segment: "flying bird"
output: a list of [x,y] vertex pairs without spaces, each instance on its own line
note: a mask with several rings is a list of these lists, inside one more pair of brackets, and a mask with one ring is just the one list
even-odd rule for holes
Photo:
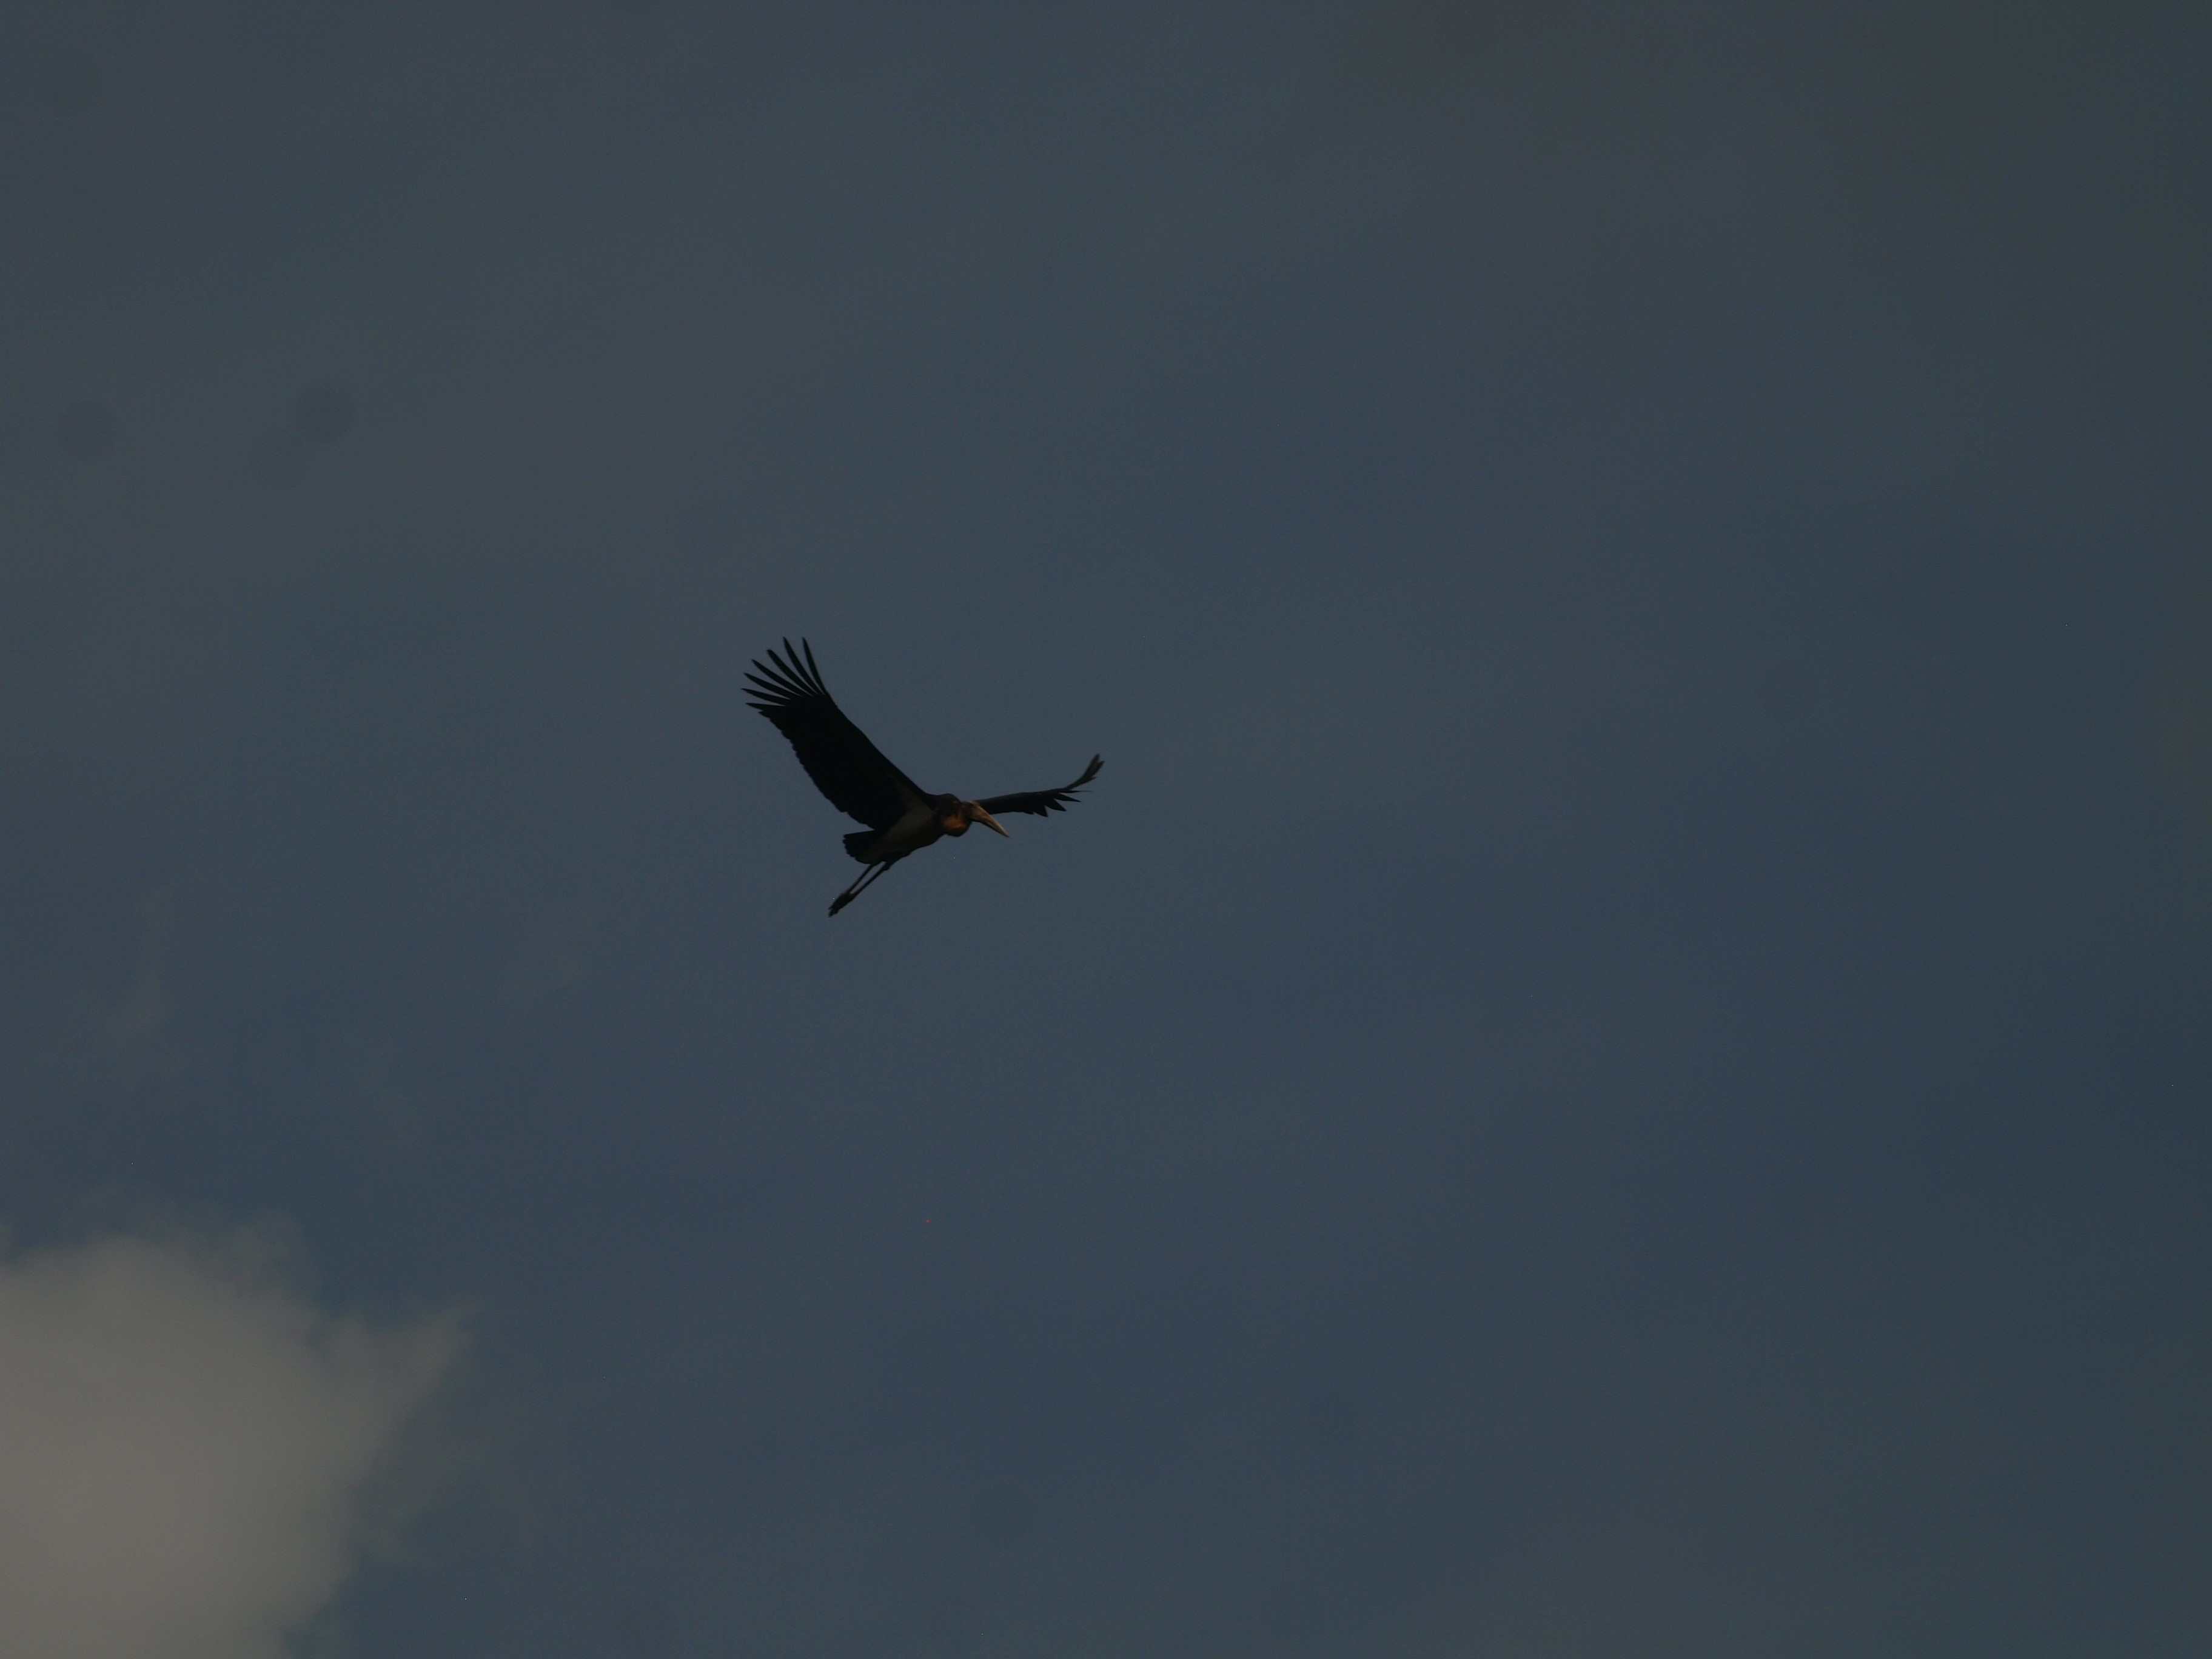
[[1097,755],[1076,781],[1060,788],[968,799],[924,792],[884,756],[838,708],[824,686],[807,641],[795,652],[787,637],[781,654],[771,647],[766,663],[756,659],[747,677],[750,702],[789,740],[807,775],[832,805],[867,828],[842,837],[847,854],[868,867],[830,905],[832,917],[901,860],[945,836],[961,836],[977,823],[1006,836],[996,813],[1027,813],[1042,817],[1065,809],[1102,769]]

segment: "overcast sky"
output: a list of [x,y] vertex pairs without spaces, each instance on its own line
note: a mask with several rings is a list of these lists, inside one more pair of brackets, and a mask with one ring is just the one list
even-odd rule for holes
[[[0,12],[0,1587],[22,1659],[1388,1656],[2198,1656],[2212,1644],[2212,14],[2182,3],[1651,4],[1439,0],[1055,7],[549,0],[326,7],[21,0]],[[982,795],[1105,771],[1079,806],[927,850],[830,922],[848,830],[742,692],[750,658],[804,635],[844,709],[926,787]]]

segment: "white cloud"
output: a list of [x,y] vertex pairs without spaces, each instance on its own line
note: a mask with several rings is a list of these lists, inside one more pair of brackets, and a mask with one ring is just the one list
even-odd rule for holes
[[450,1318],[386,1330],[328,1316],[229,1254],[179,1242],[116,1237],[0,1261],[0,1609],[9,1659],[275,1659],[285,1633],[329,1601],[357,1556],[354,1510],[362,1486],[456,1353],[459,1334]]

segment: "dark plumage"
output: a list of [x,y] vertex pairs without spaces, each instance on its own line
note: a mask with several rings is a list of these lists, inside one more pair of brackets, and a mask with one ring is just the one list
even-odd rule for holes
[[837,707],[824,686],[806,641],[795,652],[786,638],[781,653],[771,648],[766,662],[756,659],[747,678],[750,702],[790,742],[806,773],[833,805],[868,829],[843,837],[847,853],[869,867],[830,907],[833,916],[897,861],[946,836],[959,836],[977,822],[1006,836],[995,815],[1005,811],[1043,816],[1065,810],[1102,769],[1097,755],[1077,781],[1058,788],[971,799],[924,792],[884,756]]

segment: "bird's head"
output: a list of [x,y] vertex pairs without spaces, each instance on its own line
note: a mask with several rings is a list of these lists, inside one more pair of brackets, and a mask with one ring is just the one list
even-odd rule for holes
[[963,835],[972,824],[980,823],[1005,836],[1009,834],[994,816],[977,801],[969,800],[957,803],[945,813],[941,821],[945,833],[956,837]]

